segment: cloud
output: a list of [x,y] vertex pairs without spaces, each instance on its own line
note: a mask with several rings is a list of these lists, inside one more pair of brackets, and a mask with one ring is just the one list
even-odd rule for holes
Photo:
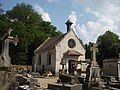
[[[112,2],[114,0],[104,1],[106,0],[101,0],[101,3],[100,0],[92,0],[96,2],[92,2],[92,1],[88,3],[94,3],[94,6],[87,5],[84,11],[86,13],[88,14],[86,15],[91,15],[95,18],[91,20],[89,20],[86,22],[82,24],[77,24],[76,27],[76,31],[83,40],[83,42],[87,43],[93,41],[91,42],[96,42],[96,41],[98,37],[99,36],[105,32],[105,31],[110,30],[114,32],[120,36],[119,26],[120,22],[120,5],[119,7],[120,2],[119,0],[115,0],[119,3],[114,2],[116,1]],[[77,0],[78,3],[78,1],[83,3],[88,0]]]
[[51,21],[51,19],[48,13],[44,11],[44,9],[40,6],[37,4],[35,4],[34,8],[38,13],[42,15],[43,16],[41,16],[44,21],[52,22]]
[[71,13],[68,17],[69,20],[73,23],[72,27],[74,28],[75,24],[76,26],[77,19],[77,15],[75,11],[71,11]]
[[58,0],[46,0],[51,3],[56,2],[58,2]]

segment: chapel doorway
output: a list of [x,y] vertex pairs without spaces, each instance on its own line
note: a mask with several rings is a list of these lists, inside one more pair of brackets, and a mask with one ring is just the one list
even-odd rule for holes
[[69,60],[68,63],[68,73],[72,75],[74,75],[74,71],[76,70],[76,64],[75,60]]

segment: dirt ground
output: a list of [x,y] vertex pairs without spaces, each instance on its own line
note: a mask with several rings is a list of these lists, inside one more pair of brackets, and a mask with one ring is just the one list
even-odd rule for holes
[[39,82],[42,87],[46,89],[48,86],[48,84],[52,84],[57,82],[58,78],[59,77],[48,77],[46,78],[38,78]]

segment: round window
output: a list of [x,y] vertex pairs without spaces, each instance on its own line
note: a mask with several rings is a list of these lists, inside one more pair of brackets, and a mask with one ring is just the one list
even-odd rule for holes
[[76,46],[76,43],[74,39],[69,39],[68,41],[68,45],[71,49],[72,48]]

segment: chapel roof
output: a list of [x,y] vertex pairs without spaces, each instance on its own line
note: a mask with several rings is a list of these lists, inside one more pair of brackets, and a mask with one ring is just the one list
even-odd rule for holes
[[34,51],[36,52],[37,51],[41,52],[42,51],[49,50],[55,48],[55,45],[61,41],[64,37],[66,34],[67,33],[60,35],[59,35],[55,37],[49,38],[42,44]]
[[73,24],[69,19],[66,23],[67,27],[67,33],[54,37],[50,38],[49,38],[42,43],[34,52],[41,52],[47,50],[54,49],[55,48],[55,44],[56,45],[64,38],[66,34],[70,32],[68,31],[71,31],[72,30],[74,34],[75,34],[82,46],[84,49],[84,46],[82,42],[80,40],[75,33],[71,28],[72,23]]

